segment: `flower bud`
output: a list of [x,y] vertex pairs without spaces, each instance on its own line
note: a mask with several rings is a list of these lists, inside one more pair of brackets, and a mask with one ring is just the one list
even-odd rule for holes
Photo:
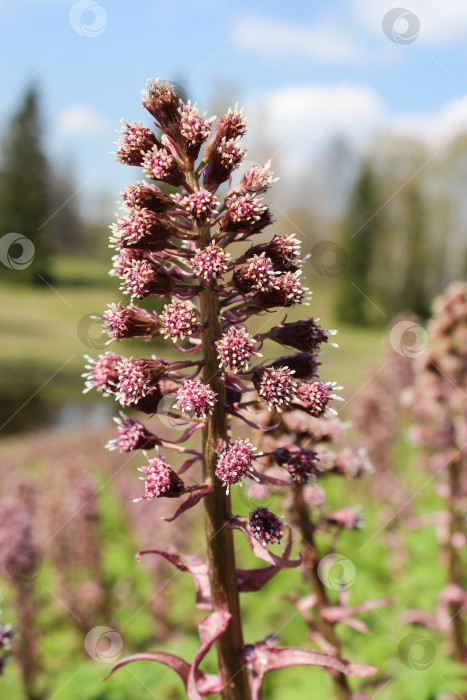
[[144,310],[132,305],[125,307],[119,304],[109,304],[109,309],[104,313],[102,317],[106,331],[112,340],[118,341],[129,338],[143,337],[148,339],[152,338],[158,334],[162,324],[151,314]]
[[317,322],[318,319],[311,318],[307,320],[301,320],[289,323],[282,323],[272,328],[268,333],[266,337],[283,345],[291,347],[300,351],[313,353],[319,350],[322,343],[327,343],[330,336],[337,332],[323,329]]
[[250,512],[249,518],[250,530],[253,536],[266,547],[269,544],[280,543],[283,536],[283,524],[280,518],[270,511],[268,507],[259,507]]
[[270,365],[275,368],[286,366],[290,369],[294,371],[294,379],[308,380],[317,376],[319,367],[321,363],[318,362],[315,355],[307,352],[303,352],[285,356],[279,358]]
[[118,147],[116,153],[116,160],[123,164],[141,166],[146,152],[151,150],[156,143],[156,138],[153,132],[138,122],[128,125],[122,118],[121,123],[121,135],[116,143]]
[[148,461],[148,465],[137,469],[144,473],[146,477],[141,477],[145,483],[145,493],[143,498],[134,500],[142,500],[144,499],[149,501],[159,497],[176,498],[180,496],[185,490],[184,484],[182,480],[170,467],[164,457],[159,455]]
[[147,90],[142,92],[143,98],[143,105],[151,115],[155,118],[157,126],[163,131],[173,136],[177,136],[180,119],[179,107],[180,99],[173,86],[167,80],[165,83],[159,78],[155,79],[151,79],[147,81]]

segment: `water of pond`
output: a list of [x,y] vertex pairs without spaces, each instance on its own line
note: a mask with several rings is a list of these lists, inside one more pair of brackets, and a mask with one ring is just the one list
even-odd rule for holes
[[46,428],[62,429],[66,430],[108,423],[112,416],[116,414],[114,402],[81,400],[75,398],[68,400],[54,400],[30,395],[8,398],[3,397],[0,403],[0,438],[8,435],[24,433]]

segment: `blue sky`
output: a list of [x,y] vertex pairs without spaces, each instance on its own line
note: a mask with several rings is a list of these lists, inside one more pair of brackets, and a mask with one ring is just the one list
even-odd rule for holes
[[[215,101],[226,107],[237,100],[247,108],[258,139],[265,140],[294,172],[305,166],[333,136],[341,134],[358,144],[382,129],[401,129],[435,144],[467,123],[467,3],[457,0],[402,0],[405,10],[396,21],[388,14],[396,4],[390,0],[338,0],[334,2],[266,0],[259,2],[216,0],[134,0],[130,2],[119,0],[0,0],[0,128],[4,127],[31,81],[40,87],[47,146],[54,159],[71,172],[81,199],[95,200],[96,191],[117,191],[136,176],[133,170],[117,164],[108,157],[120,118],[146,120],[139,99],[146,78],[160,76],[181,82],[204,111]],[[249,134],[250,157],[254,159],[254,134]]]

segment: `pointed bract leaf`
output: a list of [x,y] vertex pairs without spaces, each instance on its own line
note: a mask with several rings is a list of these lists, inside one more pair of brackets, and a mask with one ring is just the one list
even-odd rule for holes
[[[282,567],[272,565],[270,566],[246,570],[242,569],[236,569],[238,590],[241,592],[255,592],[259,590],[280,571]],[[290,531],[289,532],[288,542],[284,553],[284,557],[289,558],[292,546],[292,539]]]
[[188,677],[191,667],[189,663],[183,659],[173,654],[162,652],[143,652],[134,654],[119,660],[106,675],[101,680],[103,681],[108,679],[115,671],[124,666],[135,661],[144,660],[156,661],[172,668],[181,678],[186,689],[187,686]]
[[[253,553],[259,558],[279,568],[294,568],[300,566],[302,559],[300,554],[298,560],[291,560],[286,556],[281,557],[276,555],[271,552],[252,536],[247,519],[239,516],[232,516],[225,524],[227,529],[238,529],[243,532]],[[290,536],[290,528],[289,530],[289,538]]]
[[[212,609],[209,576],[209,565],[197,556],[188,554],[182,554],[171,548],[166,551],[160,550],[144,550],[137,553],[135,557],[138,561],[143,555],[150,554],[155,554],[163,557],[174,565],[178,570],[190,573],[194,582],[196,593],[196,606],[200,609]],[[182,556],[185,560],[186,564],[183,563]]]
[[163,517],[162,520],[169,522],[173,521],[189,509],[195,506],[206,495],[214,490],[214,487],[211,485],[205,485],[195,491],[193,491],[177,510],[173,516],[169,517]]
[[199,665],[208,652],[215,640],[223,634],[227,628],[231,618],[231,614],[226,611],[217,611],[202,620],[199,624],[198,629],[201,642],[201,646],[194,658],[190,671],[187,684],[187,693],[190,700],[194,700],[198,692],[197,685],[199,682],[197,678],[197,673]]
[[269,671],[292,666],[305,665],[317,666],[348,675],[360,677],[366,677],[377,672],[376,668],[366,664],[352,663],[339,657],[309,650],[292,647],[273,647],[271,641],[267,640],[253,645],[247,645],[242,656],[242,661],[257,676],[261,678]]

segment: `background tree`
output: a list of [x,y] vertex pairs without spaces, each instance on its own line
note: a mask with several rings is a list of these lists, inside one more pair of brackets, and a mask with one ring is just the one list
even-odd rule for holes
[[[2,144],[0,180],[0,236],[13,231],[27,237],[33,242],[35,249],[34,261],[30,266],[20,271],[16,270],[9,277],[39,284],[50,277],[49,264],[48,229],[45,223],[49,214],[49,169],[42,145],[38,95],[34,88],[28,91],[22,104],[12,118]],[[14,258],[21,253],[19,249],[17,255],[12,249],[11,254]]]
[[340,288],[337,299],[337,312],[339,319],[347,323],[363,325],[370,323],[374,316],[374,309],[367,299],[372,297],[372,291],[369,287],[369,272],[373,263],[375,243],[377,241],[381,225],[378,210],[381,204],[374,172],[369,163],[364,163],[351,196],[348,212],[343,225],[343,245],[346,250],[348,258],[348,264],[341,278]]

